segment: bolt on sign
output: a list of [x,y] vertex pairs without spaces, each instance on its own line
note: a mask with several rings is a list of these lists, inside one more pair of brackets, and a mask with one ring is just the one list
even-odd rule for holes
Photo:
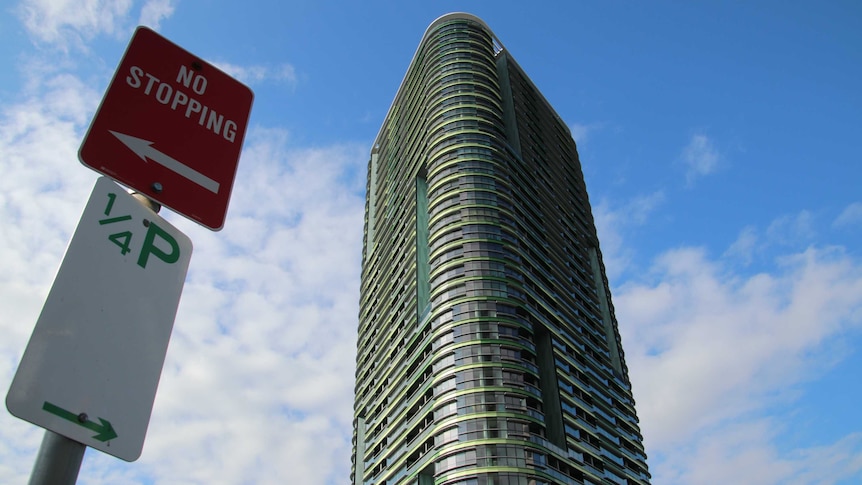
[[223,226],[254,96],[248,87],[146,27],[139,27],[135,32],[99,107],[79,151],[79,158],[84,165],[138,191],[163,205],[213,230],[220,230]]
[[136,200],[110,179],[102,176],[97,182],[69,245],[7,395],[6,404],[11,414],[76,441],[127,461],[135,461],[140,455],[192,251],[192,244],[189,238]]

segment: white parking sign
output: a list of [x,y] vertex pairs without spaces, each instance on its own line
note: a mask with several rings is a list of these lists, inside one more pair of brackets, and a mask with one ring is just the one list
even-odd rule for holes
[[127,461],[134,461],[140,456],[181,293],[191,256],[192,244],[189,238],[132,197],[110,179],[103,177],[98,180],[70,243],[8,393],[5,405],[13,415],[59,434]]

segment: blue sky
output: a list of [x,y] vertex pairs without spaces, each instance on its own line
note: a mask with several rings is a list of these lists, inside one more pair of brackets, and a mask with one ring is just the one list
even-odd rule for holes
[[[77,148],[135,26],[143,23],[244,81],[255,91],[255,103],[225,229],[215,234],[177,215],[164,215],[194,240],[195,248],[142,457],[132,464],[89,450],[78,483],[274,483],[339,484],[348,480],[359,272],[366,164],[369,149],[426,27],[449,11],[468,11],[484,19],[569,126],[578,144],[609,277],[655,484],[853,484],[862,482],[862,420],[858,412],[862,366],[862,88],[862,7],[855,1],[811,2],[339,2],[109,1],[26,0],[5,5],[0,17],[0,271],[0,388],[7,388],[96,175],[77,162]],[[29,474],[43,431],[4,412],[0,414],[0,483],[23,483]]]

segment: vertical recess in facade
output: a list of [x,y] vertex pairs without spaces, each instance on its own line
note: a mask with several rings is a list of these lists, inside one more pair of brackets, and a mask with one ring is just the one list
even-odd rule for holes
[[367,191],[368,196],[366,203],[366,219],[365,223],[366,229],[366,235],[365,240],[373,243],[367,245],[366,250],[367,251],[366,258],[370,257],[374,248],[376,220],[376,202],[378,171],[378,158],[377,147],[372,151],[369,163]]
[[602,321],[610,353],[611,362],[617,372],[621,375],[623,374],[623,367],[622,360],[617,342],[617,337],[610,311],[610,306],[607,295],[606,284],[604,280],[603,273],[599,260],[597,248],[590,246],[589,251],[590,263],[592,270],[594,282],[601,309]]
[[537,364],[539,368],[542,398],[547,437],[550,442],[559,447],[565,449],[566,443],[563,418],[558,385],[558,379],[552,341],[550,333],[542,324],[534,325]]
[[429,304],[429,276],[430,272],[429,259],[429,226],[427,180],[424,168],[416,177],[416,260],[417,316],[421,322]]

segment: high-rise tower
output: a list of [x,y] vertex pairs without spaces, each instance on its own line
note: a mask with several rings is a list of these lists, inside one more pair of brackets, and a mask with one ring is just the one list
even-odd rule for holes
[[458,13],[437,18],[425,33],[373,147],[369,161],[359,324],[352,480],[354,484],[516,485],[609,483],[646,485],[650,478],[612,303],[577,153],[570,131],[482,20],[471,15]]

